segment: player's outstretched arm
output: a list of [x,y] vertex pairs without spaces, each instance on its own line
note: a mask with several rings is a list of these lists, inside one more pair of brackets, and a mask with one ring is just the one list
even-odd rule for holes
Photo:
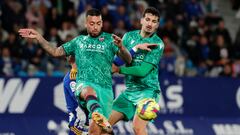
[[64,56],[66,55],[64,50],[61,46],[57,48],[50,45],[50,43],[44,39],[42,35],[37,32],[37,31],[33,29],[29,29],[27,28],[25,29],[21,29],[18,31],[20,36],[25,37],[23,38],[28,38],[35,39],[39,42],[40,46],[48,53],[52,56],[55,57],[59,57]]
[[[138,50],[139,49],[148,51],[152,51],[150,50],[153,49],[158,46],[156,45],[158,44],[154,44],[144,43],[143,44],[139,44],[135,46],[130,50],[129,51],[131,55],[132,58]],[[117,66],[121,66],[125,64],[125,62],[119,57],[117,57],[115,58],[113,63]]]
[[126,63],[130,64],[132,59],[131,55],[128,50],[124,47],[122,43],[122,39],[119,37],[113,34],[112,35],[114,42],[114,43],[119,49],[119,51],[117,55],[123,59]]
[[154,67],[155,66],[151,64],[146,62],[141,62],[143,63],[139,66],[124,67],[120,67],[118,70],[114,70],[117,72],[121,74],[136,76],[141,77],[145,77]]
[[144,43],[142,44],[138,44],[132,48],[133,50],[134,48],[135,52],[139,49],[142,50],[151,51],[151,50],[156,48],[157,46],[157,44],[151,43],[153,44],[148,43]]

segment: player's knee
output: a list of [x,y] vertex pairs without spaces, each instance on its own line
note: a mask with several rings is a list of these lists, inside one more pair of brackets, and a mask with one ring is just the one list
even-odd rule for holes
[[81,93],[81,97],[86,100],[86,99],[88,96],[92,96],[97,97],[96,93],[93,88],[89,87],[87,87],[83,89]]

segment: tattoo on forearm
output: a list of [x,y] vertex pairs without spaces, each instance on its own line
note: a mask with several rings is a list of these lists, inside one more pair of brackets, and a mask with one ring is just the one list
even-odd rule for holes
[[43,42],[40,42],[41,47],[48,53],[52,56],[54,57],[58,57],[65,56],[66,55],[64,50],[62,46],[58,47],[58,48],[51,46],[49,42],[45,40],[41,41]]
[[119,50],[119,57],[121,57],[125,62],[130,63],[131,61],[131,53],[130,55],[129,50],[128,52],[126,48],[123,49]]

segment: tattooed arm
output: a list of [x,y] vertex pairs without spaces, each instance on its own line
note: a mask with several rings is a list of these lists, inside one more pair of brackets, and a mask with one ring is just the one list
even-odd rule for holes
[[61,46],[57,48],[50,45],[50,43],[44,39],[42,35],[41,35],[36,31],[32,29],[21,29],[17,32],[19,32],[19,35],[25,38],[27,38],[36,39],[39,43],[42,48],[48,53],[52,56],[54,57],[58,57],[65,56],[66,54],[63,48],[62,46],[61,48]]

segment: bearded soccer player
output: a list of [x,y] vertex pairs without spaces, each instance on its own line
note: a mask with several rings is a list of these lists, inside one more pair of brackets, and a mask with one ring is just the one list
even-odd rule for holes
[[75,95],[79,103],[83,106],[85,106],[90,113],[90,116],[92,120],[89,127],[89,134],[93,135],[97,135],[104,130],[111,133],[112,128],[108,121],[112,108],[113,98],[112,84],[111,71],[112,62],[115,54],[122,58],[126,63],[130,63],[131,59],[131,56],[129,52],[121,43],[121,39],[118,37],[101,31],[103,24],[101,13],[96,9],[89,9],[86,14],[86,26],[88,34],[87,36],[81,35],[68,42],[57,48],[52,47],[38,32],[32,29],[20,29],[19,33],[22,37],[36,39],[44,50],[48,52],[51,55],[55,57],[67,56],[71,55],[75,56],[78,72],[77,71],[76,88]]
[[114,68],[114,72],[118,72],[126,75],[126,85],[127,89],[116,98],[113,104],[113,110],[109,120],[111,125],[117,124],[116,123],[121,120],[133,120],[133,130],[136,135],[147,135],[146,125],[149,121],[141,119],[136,113],[136,107],[139,101],[145,98],[152,98],[158,102],[160,94],[160,89],[158,77],[158,65],[164,49],[164,45],[161,39],[157,36],[156,31],[159,25],[160,14],[157,9],[150,7],[145,10],[141,19],[141,26],[142,24],[141,30],[132,31],[125,34],[122,41],[124,46],[131,48],[137,44],[147,43],[156,44],[156,46],[150,52],[142,50],[138,50],[134,56],[132,61],[130,65],[127,67]]

